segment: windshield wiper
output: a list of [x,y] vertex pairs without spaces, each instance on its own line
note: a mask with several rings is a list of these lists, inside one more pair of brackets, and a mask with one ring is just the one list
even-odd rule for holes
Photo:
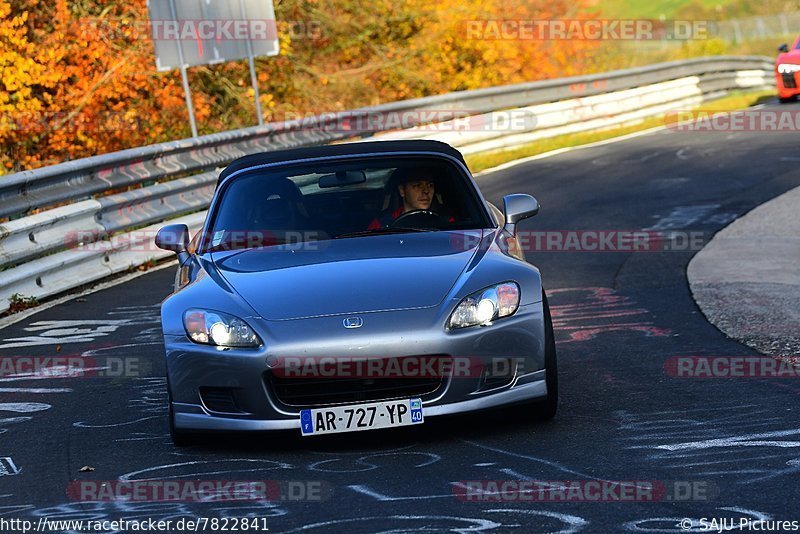
[[405,233],[414,232],[429,232],[436,231],[435,229],[423,228],[397,227],[384,227],[382,228],[378,228],[341,234],[335,237],[335,239],[344,238],[357,237],[369,235]]

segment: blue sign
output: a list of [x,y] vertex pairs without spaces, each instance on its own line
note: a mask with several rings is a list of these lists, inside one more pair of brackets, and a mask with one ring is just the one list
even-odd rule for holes
[[423,422],[422,406],[421,399],[410,399],[410,404],[411,422]]
[[312,415],[310,409],[305,409],[300,412],[301,420],[301,430],[303,435],[310,434],[314,433]]

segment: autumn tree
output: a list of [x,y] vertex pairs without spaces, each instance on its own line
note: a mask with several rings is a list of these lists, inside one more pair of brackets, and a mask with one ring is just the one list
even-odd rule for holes
[[[599,43],[589,41],[476,38],[466,34],[467,21],[568,19],[592,16],[584,0],[530,0],[522,3],[499,0],[352,0],[277,0],[275,6],[281,49],[280,55],[256,60],[264,114],[267,120],[349,109],[402,99],[579,74],[598,67],[592,63]],[[0,142],[3,146],[0,167],[11,172],[136,146],[186,137],[190,134],[179,74],[156,72],[152,40],[141,24],[147,22],[146,0],[15,0],[0,0],[0,31],[2,80],[0,95]],[[201,134],[233,129],[256,124],[249,72],[245,60],[190,68],[190,80]]]
[[[173,136],[185,136],[186,114],[180,81],[175,75],[155,73],[152,44],[143,32],[124,26],[125,19],[140,19],[146,11],[144,0],[123,3],[103,1],[68,4],[65,0],[43,1],[25,0],[10,10],[7,3],[0,21],[1,35],[11,34],[17,51],[16,70],[25,74],[18,77],[4,65],[3,77],[10,102],[3,113],[13,128],[4,128],[1,134],[5,169],[19,170],[160,141]],[[211,100],[201,93],[197,107],[200,118],[209,117]],[[9,86],[9,80],[19,80],[18,86]]]

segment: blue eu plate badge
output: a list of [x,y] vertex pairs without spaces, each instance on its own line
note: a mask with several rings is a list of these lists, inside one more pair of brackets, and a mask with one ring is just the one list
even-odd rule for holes
[[311,410],[309,409],[305,409],[300,412],[301,418],[301,426],[302,434],[313,434],[313,424]]

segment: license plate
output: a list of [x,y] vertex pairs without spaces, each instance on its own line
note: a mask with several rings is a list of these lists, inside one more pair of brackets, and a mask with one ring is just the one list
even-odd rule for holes
[[301,431],[303,436],[357,431],[419,424],[424,422],[421,399],[420,398],[390,401],[315,409],[308,409],[300,411],[301,421]]

